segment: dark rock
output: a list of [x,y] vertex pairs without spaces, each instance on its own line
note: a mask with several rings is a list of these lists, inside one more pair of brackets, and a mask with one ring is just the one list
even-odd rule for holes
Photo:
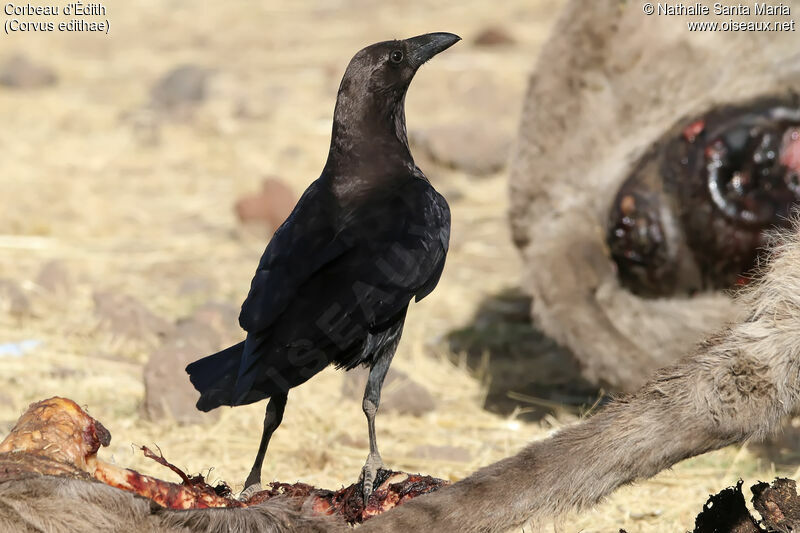
[[209,70],[195,65],[183,65],[172,69],[163,76],[151,89],[151,102],[154,108],[170,111],[177,111],[183,108],[196,106],[204,101],[207,95],[209,78],[211,74]]
[[10,58],[0,66],[0,85],[17,89],[30,89],[51,86],[57,82],[57,76],[53,70],[46,66],[32,61],[23,55],[15,55]]
[[220,337],[223,343],[238,342],[244,334],[239,325],[238,320],[240,308],[226,303],[213,301],[208,301],[193,312],[192,319],[215,331]]
[[190,382],[184,368],[192,362],[212,352],[208,348],[211,339],[192,335],[189,339],[175,339],[164,344],[153,352],[145,366],[143,375],[145,388],[144,409],[146,416],[151,420],[171,419],[184,424],[212,422],[220,417],[220,409],[205,413],[197,410],[195,404],[199,395]]
[[[421,416],[435,409],[437,402],[431,394],[425,387],[414,381],[402,371],[390,368],[385,379],[382,391],[380,407],[381,412],[393,412],[399,414],[407,414],[415,416]],[[342,396],[361,402],[368,377],[368,369],[359,367],[346,373],[342,388]]]
[[40,270],[35,281],[37,285],[46,290],[52,292],[62,292],[68,290],[72,282],[71,276],[69,271],[62,261],[58,260],[51,260],[44,264]]
[[114,335],[130,339],[153,340],[159,337],[163,337],[173,332],[174,326],[167,321],[153,313],[140,302],[131,296],[110,291],[96,291],[93,296],[96,314],[100,320],[101,326],[106,328]]
[[436,127],[415,133],[412,137],[413,143],[420,146],[432,160],[441,165],[458,169],[473,175],[486,175],[502,170],[508,161],[511,144],[511,136],[505,132],[482,123],[467,122]]
[[492,26],[484,29],[479,32],[474,39],[474,43],[479,46],[499,46],[516,44],[516,40],[509,33],[506,29],[500,26]]
[[0,311],[4,311],[13,316],[18,317],[29,316],[31,313],[31,302],[27,295],[16,281],[8,279],[0,279]]
[[470,451],[462,447],[448,446],[420,445],[412,451],[411,455],[418,458],[432,460],[460,462],[469,462],[471,459]]
[[297,200],[295,194],[284,182],[276,178],[268,178],[262,181],[261,191],[244,196],[237,200],[235,207],[236,214],[240,222],[267,228],[271,231],[276,230],[290,214]]
[[192,317],[184,319],[178,321],[175,328],[166,340],[165,344],[172,344],[176,346],[191,346],[197,354],[197,358],[211,353],[217,350],[221,343],[220,335],[218,331],[207,323],[203,322]]
[[216,420],[219,416],[219,409],[205,414],[194,407],[199,395],[191,384],[185,372],[185,368],[189,363],[218,351],[237,337],[243,336],[238,326],[238,309],[230,305],[216,302],[208,302],[195,311],[191,317],[179,320],[176,326],[166,339],[164,344],[152,353],[144,369],[145,394],[144,407],[145,414],[152,420],[168,418],[181,423],[201,423]]

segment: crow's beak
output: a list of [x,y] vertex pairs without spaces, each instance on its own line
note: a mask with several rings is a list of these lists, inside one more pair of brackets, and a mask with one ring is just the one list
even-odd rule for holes
[[406,39],[410,61],[416,69],[434,56],[450,47],[462,39],[455,34],[443,32],[438,32],[417,36],[412,38]]

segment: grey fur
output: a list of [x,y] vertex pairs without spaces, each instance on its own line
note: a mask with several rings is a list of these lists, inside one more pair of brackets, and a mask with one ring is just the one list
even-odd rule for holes
[[50,476],[38,476],[0,483],[0,532],[69,533],[87,531],[100,531],[112,533],[177,533],[198,532],[217,533],[255,531],[266,533],[305,533],[346,531],[350,529],[330,518],[313,516],[294,507],[286,500],[273,500],[253,507],[234,509],[211,509],[180,511],[162,509],[149,500],[98,482]]
[[585,377],[591,382],[605,384],[617,390],[637,390],[656,369],[674,363],[695,344],[736,316],[736,310],[729,295],[714,293],[658,299],[643,299],[621,288],[605,244],[606,218],[616,192],[639,157],[680,119],[696,116],[720,104],[734,104],[769,95],[783,96],[800,90],[800,32],[689,32],[686,21],[714,17],[644,16],[641,2],[571,0],[543,48],[525,96],[517,148],[511,168],[511,220],[514,239],[522,253],[525,266],[523,284],[533,297],[533,314],[539,326],[551,337],[570,348],[579,360]]
[[741,319],[699,345],[691,356],[661,370],[635,394],[618,398],[597,414],[542,441],[533,443],[516,455],[483,468],[466,479],[430,495],[423,496],[368,522],[360,532],[444,531],[498,533],[529,522],[540,523],[570,511],[588,508],[622,485],[652,476],[681,460],[750,438],[761,439],[777,428],[782,418],[797,409],[800,399],[800,225],[796,220],[794,234],[783,235],[784,244],[775,245],[763,279],[738,296],[738,304],[745,312]]

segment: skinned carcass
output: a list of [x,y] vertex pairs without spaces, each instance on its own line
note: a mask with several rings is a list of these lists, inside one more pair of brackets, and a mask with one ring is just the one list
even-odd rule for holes
[[146,447],[141,448],[145,455],[177,473],[183,482],[171,483],[105,462],[97,457],[98,449],[110,443],[111,436],[107,429],[71,400],[56,397],[32,404],[0,445],[0,531],[22,531],[67,532],[94,529],[105,531],[261,531],[271,532],[345,531],[348,524],[359,523],[422,494],[439,489],[447,482],[426,476],[381,470],[377,478],[376,488],[365,506],[359,483],[336,491],[317,489],[305,484],[271,483],[269,489],[255,493],[245,501],[234,499],[226,485],[210,487],[201,476],[189,476]]

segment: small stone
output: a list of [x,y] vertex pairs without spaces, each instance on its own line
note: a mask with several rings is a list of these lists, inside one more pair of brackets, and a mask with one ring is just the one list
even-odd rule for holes
[[195,405],[200,395],[192,386],[184,367],[192,362],[218,351],[230,342],[239,342],[233,338],[243,336],[238,324],[238,309],[228,304],[210,301],[199,308],[189,317],[179,320],[162,345],[152,353],[144,369],[145,394],[144,409],[147,416],[152,420],[169,418],[181,423],[202,423],[216,420],[219,416],[219,409],[206,414],[198,410]]
[[197,343],[206,342],[196,338],[189,342],[182,342],[175,340],[166,343],[153,352],[145,366],[143,375],[145,388],[144,409],[146,416],[151,420],[159,420],[170,419],[182,424],[209,423],[219,419],[220,409],[205,413],[198,410],[195,405],[200,395],[192,385],[184,368],[190,363],[208,354],[208,350],[198,349]]
[[221,343],[220,334],[208,324],[194,318],[194,317],[178,320],[175,328],[167,338],[165,343],[170,343],[176,346],[191,346],[197,354],[197,359],[216,351]]
[[207,95],[208,83],[210,76],[210,70],[194,65],[183,65],[174,68],[165,74],[151,89],[151,101],[154,108],[170,111],[176,111],[184,108],[196,106],[204,101]]
[[31,302],[27,295],[16,281],[8,279],[0,279],[0,312],[4,311],[13,316],[18,317],[29,316],[31,313]]
[[239,342],[244,335],[239,325],[238,319],[240,308],[226,303],[214,301],[208,301],[193,312],[192,319],[215,331],[220,337],[224,343],[228,343]]
[[70,273],[62,261],[56,259],[49,261],[42,266],[35,281],[38,286],[50,292],[63,292],[69,289],[72,282]]
[[30,89],[51,86],[57,82],[57,76],[53,70],[46,66],[34,62],[23,55],[15,55],[10,58],[0,66],[0,85],[17,89]]
[[509,33],[506,29],[500,26],[492,26],[484,29],[478,33],[474,39],[474,43],[479,46],[504,46],[516,44],[516,40]]
[[131,296],[110,291],[96,291],[93,296],[96,314],[100,320],[101,326],[107,328],[113,335],[133,339],[154,340],[154,338],[163,337],[172,332],[174,328],[172,324],[153,313],[140,302]]
[[484,124],[467,122],[465,123],[440,126],[416,133],[412,136],[413,142],[425,150],[430,158],[441,165],[461,170],[474,175],[485,175],[497,172],[504,168],[509,157],[512,138],[507,133]]
[[239,221],[246,224],[255,224],[273,231],[277,229],[285,220],[291,212],[297,201],[295,194],[284,182],[277,178],[272,177],[263,180],[261,191],[244,196],[236,201],[235,210]]

